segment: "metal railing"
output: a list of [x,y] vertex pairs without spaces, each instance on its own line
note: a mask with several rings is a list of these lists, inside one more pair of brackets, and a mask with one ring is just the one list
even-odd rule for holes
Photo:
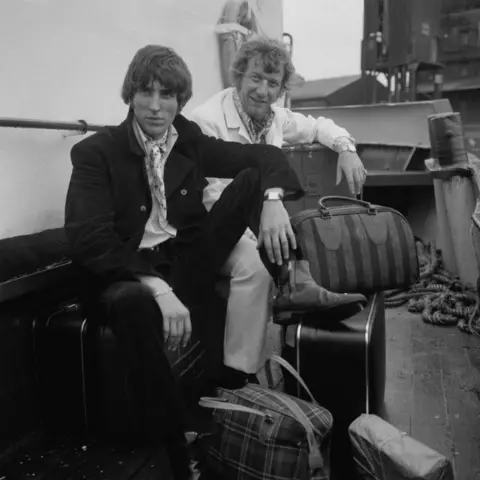
[[104,127],[104,125],[90,124],[84,120],[80,120],[73,122],[49,121],[45,120],[9,118],[0,118],[0,127],[11,128],[37,129],[80,132],[78,134],[85,134],[88,132],[94,132],[98,131]]

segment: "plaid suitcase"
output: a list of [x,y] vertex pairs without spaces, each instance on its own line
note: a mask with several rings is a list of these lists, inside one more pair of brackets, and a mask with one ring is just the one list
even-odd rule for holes
[[[332,474],[336,479],[351,478],[354,467],[349,454],[350,446],[347,433],[348,425],[362,413],[379,413],[383,407],[385,384],[386,355],[385,348],[385,310],[383,293],[377,293],[369,297],[367,306],[361,311],[347,318],[332,318],[334,311],[323,314],[324,319],[300,317],[298,324],[285,327],[285,340],[282,356],[295,367],[310,389],[317,401],[332,413],[334,420],[334,427],[332,441]],[[290,394],[306,398],[298,388],[297,384],[287,377],[285,381],[285,391]]]
[[214,409],[214,425],[206,460],[209,471],[219,478],[231,480],[324,480],[330,479],[330,434],[332,426],[332,415],[314,400],[303,381],[289,364],[279,357],[272,356],[271,361],[278,362],[291,373],[304,387],[311,398],[309,402],[254,384],[249,384],[242,389],[234,390],[219,389],[219,398],[202,398],[199,402],[201,406]]

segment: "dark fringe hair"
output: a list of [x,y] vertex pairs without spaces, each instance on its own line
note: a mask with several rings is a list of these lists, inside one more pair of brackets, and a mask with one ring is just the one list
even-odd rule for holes
[[239,50],[231,66],[231,75],[233,85],[239,88],[249,63],[252,58],[259,57],[263,63],[267,73],[271,73],[280,71],[282,66],[284,67],[284,73],[281,85],[280,96],[286,90],[290,89],[290,82],[295,72],[291,57],[285,45],[280,41],[267,37],[256,37],[246,41]]
[[189,69],[184,61],[173,49],[158,45],[148,45],[137,51],[129,66],[124,79],[121,91],[121,96],[125,104],[129,105],[132,100],[134,95],[139,91],[147,89],[153,81],[157,80],[162,86],[176,94],[180,112],[192,96],[192,77]]

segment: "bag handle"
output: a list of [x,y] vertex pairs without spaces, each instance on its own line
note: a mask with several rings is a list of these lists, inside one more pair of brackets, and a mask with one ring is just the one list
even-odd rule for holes
[[308,387],[304,381],[298,373],[291,364],[281,357],[277,355],[272,355],[268,360],[273,361],[280,365],[292,375],[303,388],[308,395],[312,403],[318,406],[318,403]]
[[218,400],[218,398],[208,397],[201,397],[198,403],[201,406],[207,408],[223,410],[232,411],[236,411],[251,414],[253,414],[264,417],[268,416],[265,413],[255,409],[240,405],[224,401]]
[[269,392],[273,396],[287,408],[295,418],[304,428],[306,432],[307,441],[309,449],[309,465],[311,469],[314,469],[322,466],[323,462],[317,442],[315,438],[315,432],[321,437],[321,433],[316,428],[311,421],[294,400],[275,391]]
[[318,205],[319,211],[328,211],[329,207],[325,206],[327,202],[337,201],[341,201],[347,204],[359,205],[372,210],[375,210],[375,207],[371,203],[361,200],[355,198],[340,196],[327,196],[320,198]]

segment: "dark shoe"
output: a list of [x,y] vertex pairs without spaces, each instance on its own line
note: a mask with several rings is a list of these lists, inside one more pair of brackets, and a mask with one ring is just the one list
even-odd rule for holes
[[279,286],[279,293],[275,299],[273,306],[274,312],[295,311],[302,311],[306,312],[317,311],[324,311],[333,308],[347,305],[356,304],[366,305],[367,301],[366,297],[360,294],[341,294],[332,292],[318,285],[311,276],[308,261],[304,260],[291,260],[288,265],[288,283]]
[[255,374],[248,374],[244,372],[234,369],[230,367],[224,366],[222,373],[219,378],[217,382],[218,387],[227,389],[232,390],[243,388],[247,383],[254,383],[258,384],[259,382]]

